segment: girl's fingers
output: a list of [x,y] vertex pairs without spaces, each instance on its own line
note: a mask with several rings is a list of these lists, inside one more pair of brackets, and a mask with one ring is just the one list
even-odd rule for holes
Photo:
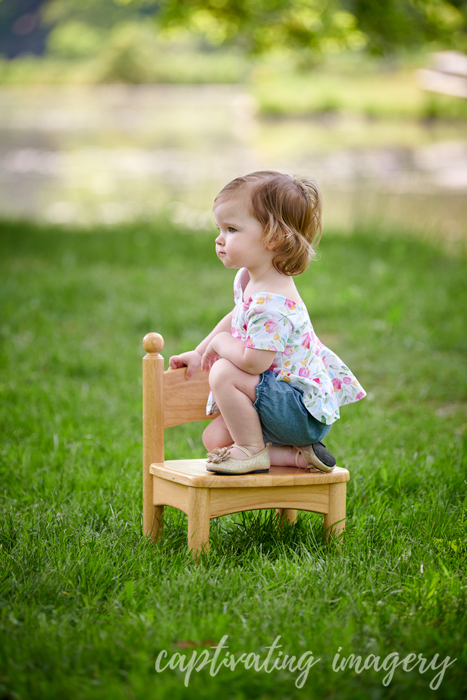
[[219,357],[217,354],[213,354],[215,355],[210,356],[208,362],[208,369],[210,369],[218,358]]
[[201,364],[201,368],[206,371],[210,369],[217,359],[219,359],[219,354],[214,351],[207,349],[202,357]]
[[169,363],[169,368],[173,369],[177,369],[182,368],[187,366],[187,363],[181,359],[177,356],[175,356],[170,358]]

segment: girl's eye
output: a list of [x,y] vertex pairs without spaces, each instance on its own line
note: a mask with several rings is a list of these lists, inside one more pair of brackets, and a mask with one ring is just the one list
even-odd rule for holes
[[229,227],[227,228],[228,232],[236,232],[236,229],[233,227]]

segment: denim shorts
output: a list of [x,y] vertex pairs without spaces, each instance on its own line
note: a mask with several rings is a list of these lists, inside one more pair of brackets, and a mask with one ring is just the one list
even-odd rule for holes
[[287,381],[278,381],[274,372],[268,370],[260,375],[260,381],[256,388],[256,400],[253,404],[259,415],[264,442],[270,442],[274,445],[307,445],[321,441],[329,432],[332,426],[320,422],[309,413],[303,403],[301,391],[293,387]]

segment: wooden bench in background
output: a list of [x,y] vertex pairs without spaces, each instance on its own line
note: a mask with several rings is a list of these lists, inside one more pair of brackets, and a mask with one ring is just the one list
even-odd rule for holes
[[432,54],[432,66],[428,69],[422,69],[417,72],[423,88],[429,91],[467,99],[467,56],[458,51],[445,51]]

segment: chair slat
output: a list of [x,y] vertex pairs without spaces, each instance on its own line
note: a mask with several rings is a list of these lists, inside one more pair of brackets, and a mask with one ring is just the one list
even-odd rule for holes
[[206,416],[206,405],[209,393],[208,372],[198,369],[190,379],[186,380],[186,368],[164,371],[164,429],[186,423],[210,419],[216,416]]

